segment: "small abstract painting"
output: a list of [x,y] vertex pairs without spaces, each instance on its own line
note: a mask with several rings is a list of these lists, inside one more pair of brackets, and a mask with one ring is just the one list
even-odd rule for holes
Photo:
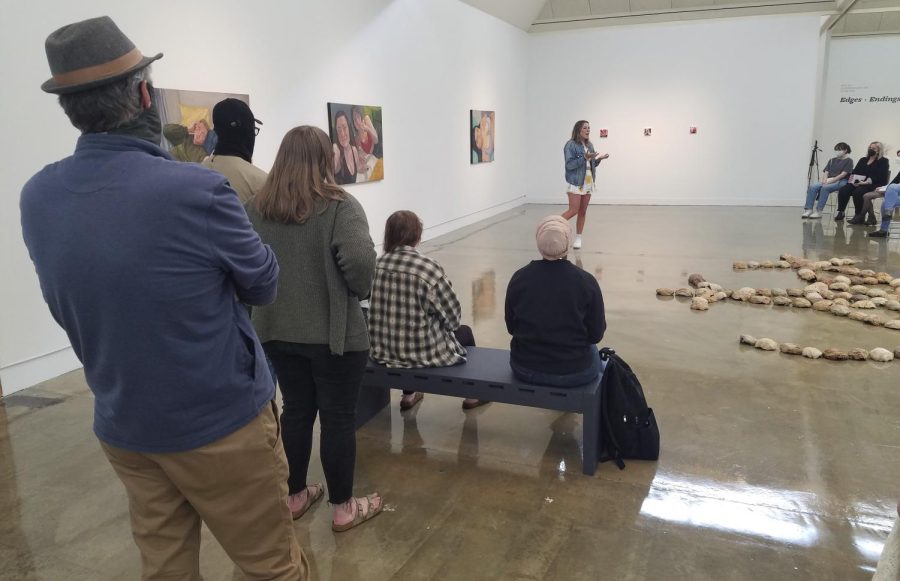
[[490,162],[494,162],[495,115],[495,111],[470,110],[470,122],[469,126],[470,138],[470,152],[471,164],[476,164]]
[[599,130],[599,137],[602,138],[608,138],[608,129],[607,129],[604,128]]
[[647,127],[649,128],[644,128],[644,133],[643,133],[645,137],[649,137],[652,136],[652,128]]
[[160,145],[179,161],[199,163],[206,157],[212,154],[218,139],[212,122],[212,110],[217,103],[227,98],[235,98],[249,104],[249,96],[245,94],[238,94],[155,88],[153,98],[156,104],[163,130],[163,139]]
[[697,127],[695,126],[690,126],[689,129],[689,134],[694,135],[698,134],[697,133]]
[[335,181],[339,184],[343,185],[384,180],[382,117],[382,107],[376,106],[333,103],[328,102],[329,132],[333,144]]

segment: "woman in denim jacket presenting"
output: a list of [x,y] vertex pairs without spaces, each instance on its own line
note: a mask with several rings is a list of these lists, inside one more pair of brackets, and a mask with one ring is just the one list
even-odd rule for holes
[[573,249],[580,249],[582,245],[582,234],[584,227],[587,209],[594,187],[597,166],[602,160],[607,159],[609,155],[595,152],[593,145],[589,140],[590,132],[590,125],[588,121],[580,120],[574,126],[571,139],[565,144],[564,151],[566,180],[568,184],[567,191],[569,202],[569,209],[561,215],[567,220],[577,215],[576,228],[576,235],[573,245]]

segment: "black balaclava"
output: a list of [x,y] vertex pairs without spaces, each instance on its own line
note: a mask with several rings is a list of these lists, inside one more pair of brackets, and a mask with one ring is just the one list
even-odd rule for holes
[[241,100],[233,98],[228,98],[216,104],[213,110],[212,117],[214,128],[218,137],[218,141],[214,150],[214,155],[233,156],[239,157],[251,164],[255,144],[256,124],[263,124],[255,119],[249,106]]
[[151,104],[149,108],[143,109],[137,117],[109,131],[110,134],[126,135],[146,140],[158,146],[161,144],[162,132],[162,128],[154,92],[152,86],[148,83],[147,89],[151,96]]

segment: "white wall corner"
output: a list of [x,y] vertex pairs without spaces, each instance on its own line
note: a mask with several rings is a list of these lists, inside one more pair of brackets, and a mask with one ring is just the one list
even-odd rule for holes
[[68,346],[61,349],[0,368],[0,382],[2,382],[4,397],[14,393],[82,367],[72,348]]
[[[630,197],[624,201],[620,199],[602,198],[598,197],[591,200],[591,205],[640,206],[703,206],[707,207],[722,206],[733,207],[737,206],[756,207],[789,207],[799,205],[795,200],[787,200],[783,198],[765,198],[751,197],[743,198],[739,197],[718,199],[685,197],[679,198]],[[554,197],[528,197],[525,202],[531,204],[559,205],[566,206],[568,202],[560,196]]]
[[424,242],[449,233],[473,224],[479,221],[487,219],[530,202],[532,202],[523,195],[473,213],[441,223],[424,228],[422,238]]

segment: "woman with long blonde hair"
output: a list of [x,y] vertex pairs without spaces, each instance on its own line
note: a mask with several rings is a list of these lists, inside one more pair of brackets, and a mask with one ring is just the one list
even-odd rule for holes
[[[863,212],[864,201],[862,196],[880,187],[886,185],[889,179],[889,161],[883,156],[884,146],[880,141],[874,141],[869,144],[865,157],[860,158],[850,176],[847,184],[838,191],[838,211],[834,217],[835,221],[843,221],[844,213],[851,198],[854,202],[855,216],[847,223],[852,224],[862,224],[865,219]],[[871,224],[875,223],[873,214]]]
[[312,446],[314,424],[318,414],[321,426],[320,454],[333,513],[333,531],[345,531],[379,514],[384,503],[377,493],[362,497],[352,497],[356,451],[355,414],[360,385],[370,349],[365,320],[359,301],[369,295],[374,274],[375,252],[364,211],[359,202],[335,183],[330,138],[319,128],[303,125],[286,133],[264,187],[247,205],[248,216],[264,242],[273,248],[281,269],[276,302],[268,306],[254,309],[252,320],[258,336],[275,367],[283,400],[282,436],[290,470],[288,503],[294,519],[300,518],[325,493],[322,484],[307,484],[307,474]]

